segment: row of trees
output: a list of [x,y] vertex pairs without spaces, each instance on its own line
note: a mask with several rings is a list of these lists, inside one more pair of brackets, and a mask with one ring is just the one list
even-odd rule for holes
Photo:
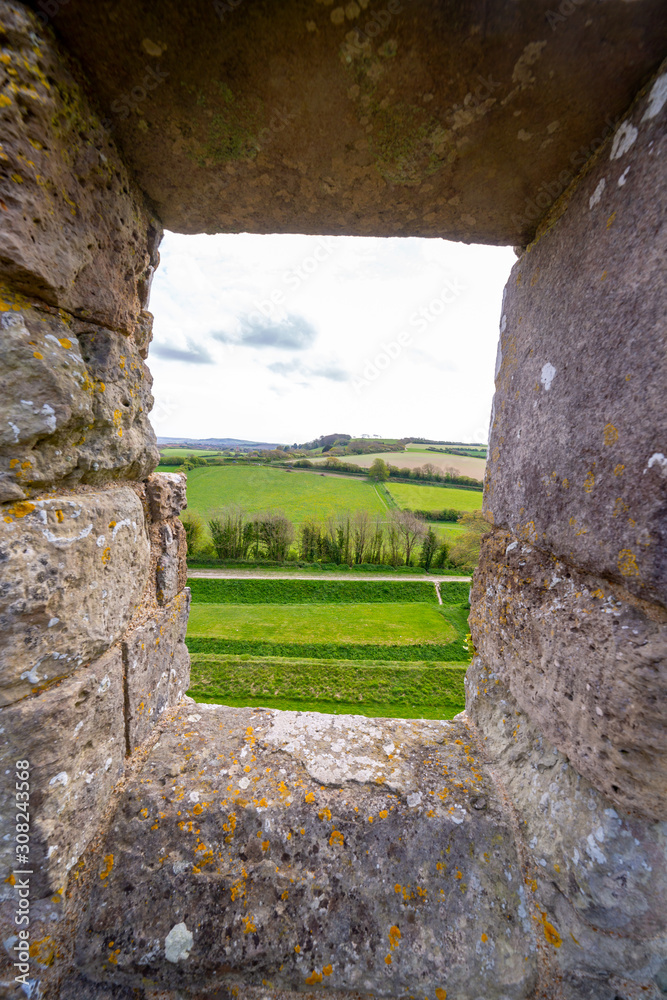
[[343,461],[335,456],[328,456],[324,463],[317,463],[307,459],[299,459],[291,464],[296,468],[324,468],[349,474],[366,475],[374,482],[385,482],[392,478],[447,484],[462,485],[481,490],[483,484],[478,480],[460,474],[455,466],[440,467],[428,462],[420,466],[410,468],[406,467],[402,468],[387,463],[381,458],[375,458],[368,470],[353,463]]
[[208,521],[209,542],[202,521],[197,515],[187,513],[183,516],[190,558],[213,556],[221,560],[267,560],[279,562],[297,558],[303,561],[353,565],[421,566],[425,569],[451,566],[472,571],[477,562],[481,536],[488,527],[481,514],[462,514],[458,519],[465,529],[451,544],[439,540],[434,529],[410,511],[393,511],[387,519],[361,511],[351,514],[347,512],[325,520],[310,518],[304,521],[296,531],[291,521],[281,512],[267,512],[249,515],[241,507],[231,506],[220,511]]

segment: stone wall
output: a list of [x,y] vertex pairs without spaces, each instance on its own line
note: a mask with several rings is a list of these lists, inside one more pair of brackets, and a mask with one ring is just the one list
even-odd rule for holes
[[[0,769],[5,778],[0,789],[0,924],[0,993],[4,996],[55,996],[71,950],[71,892],[84,852],[100,833],[114,793],[132,759],[166,709],[181,701],[189,680],[189,658],[183,641],[188,611],[184,533],[177,514],[185,504],[184,476],[151,474],[159,456],[148,416],[152,403],[150,374],[144,363],[153,319],[145,308],[161,230],[78,84],[76,72],[35,19],[19,5],[1,4],[0,119],[2,123],[0,265],[0,563],[3,572],[0,587]],[[30,762],[30,851],[26,877],[16,859],[15,764],[21,759]],[[31,993],[13,982],[19,929],[14,920],[23,878],[30,884]]]
[[667,990],[667,920],[665,910],[665,820],[667,816],[667,546],[667,340],[666,231],[667,74],[665,66],[543,225],[540,235],[515,264],[504,295],[484,507],[493,528],[484,541],[473,588],[471,626],[477,657],[467,677],[467,712],[478,727],[498,779],[506,788],[524,839],[534,898],[559,935],[550,959],[568,997],[624,997],[637,988]]
[[[152,474],[158,455],[147,415],[152,403],[146,360],[152,320],[146,309],[161,228],[86,95],[88,86],[39,20],[20,4],[0,2],[1,219],[0,517],[0,757],[5,778],[0,793],[0,989],[3,997],[54,1000],[272,1000],[326,990],[333,998],[366,996],[463,1000],[657,1000],[667,992],[665,805],[665,400],[664,170],[667,73],[659,75],[561,199],[515,267],[505,295],[485,503],[491,527],[475,579],[471,623],[477,654],[468,675],[467,715],[448,723],[420,723],[194,706],[184,699],[188,678],[185,538],[178,516],[186,500],[183,476]],[[30,761],[30,868],[22,875],[16,849],[15,762]],[[21,943],[15,917],[26,878],[31,888],[29,983],[14,982]]]

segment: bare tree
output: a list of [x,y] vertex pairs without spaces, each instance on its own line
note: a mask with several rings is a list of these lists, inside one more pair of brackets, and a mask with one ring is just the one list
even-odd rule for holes
[[389,560],[390,564],[395,567],[399,565],[402,559],[403,550],[402,537],[402,533],[399,527],[397,516],[394,513],[387,524],[386,534]]
[[410,565],[413,551],[416,545],[426,532],[426,528],[424,523],[410,511],[404,510],[405,511],[394,512],[392,518],[402,539],[405,552],[406,565]]
[[352,533],[354,553],[354,560],[356,564],[360,564],[364,562],[364,557],[368,543],[370,531],[370,519],[367,510],[359,510],[354,516]]

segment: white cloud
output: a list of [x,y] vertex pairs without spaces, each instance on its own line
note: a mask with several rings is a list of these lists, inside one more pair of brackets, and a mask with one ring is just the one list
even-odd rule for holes
[[155,313],[154,342],[148,361],[155,377],[154,424],[159,435],[220,436],[291,441],[306,440],[334,429],[351,433],[411,434],[444,439],[485,439],[493,389],[493,372],[503,287],[515,258],[511,250],[425,239],[237,235],[185,236],[167,233],[161,247],[162,262],[155,277],[150,308]]

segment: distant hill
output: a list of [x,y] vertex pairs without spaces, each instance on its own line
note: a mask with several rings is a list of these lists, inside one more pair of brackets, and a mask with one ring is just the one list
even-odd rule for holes
[[180,447],[202,449],[208,448],[220,450],[238,448],[242,450],[271,450],[281,446],[279,443],[258,442],[231,438],[218,438],[196,439],[181,437],[157,437],[158,447]]

